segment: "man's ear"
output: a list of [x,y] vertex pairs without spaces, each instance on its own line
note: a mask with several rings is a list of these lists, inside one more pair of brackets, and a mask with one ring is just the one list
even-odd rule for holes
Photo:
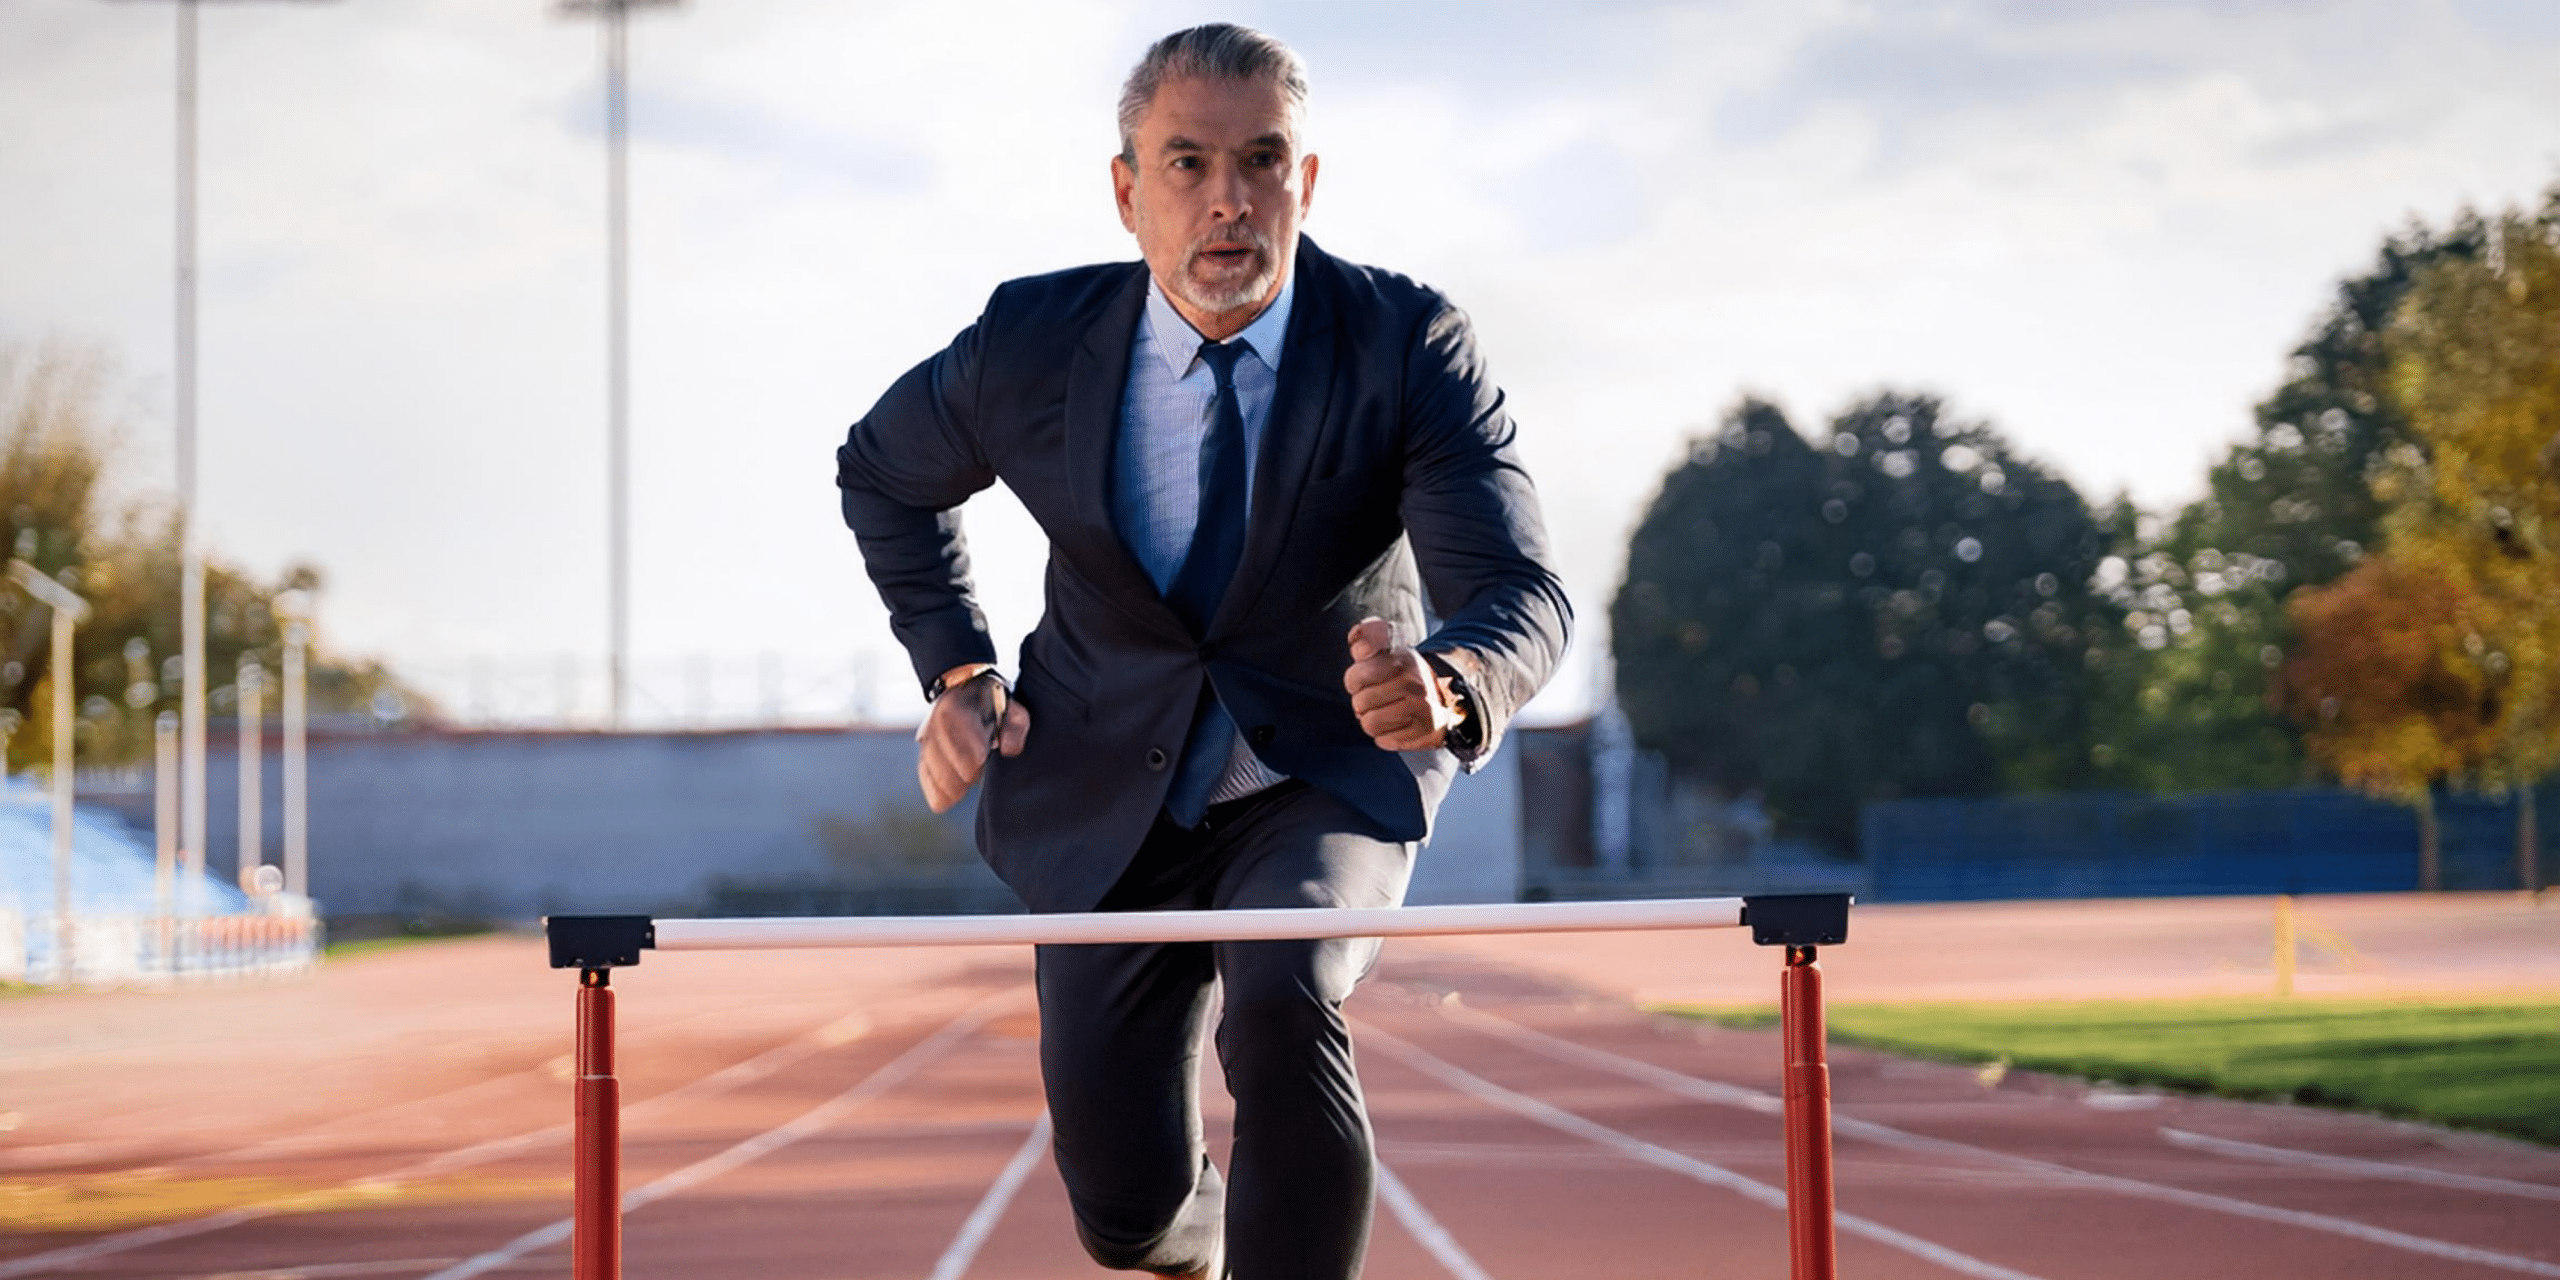
[[1135,233],[1135,221],[1133,195],[1137,177],[1134,168],[1124,156],[1114,155],[1110,162],[1115,202],[1124,230]]
[[1299,216],[1302,221],[1310,211],[1317,183],[1319,168],[1319,157],[1311,153],[1303,157]]

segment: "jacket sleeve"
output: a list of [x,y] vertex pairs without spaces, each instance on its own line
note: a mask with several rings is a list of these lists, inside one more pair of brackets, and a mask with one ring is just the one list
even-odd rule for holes
[[1406,445],[1402,516],[1440,628],[1417,647],[1448,662],[1466,680],[1484,722],[1480,743],[1460,761],[1471,772],[1493,754],[1512,715],[1552,676],[1568,641],[1573,611],[1553,566],[1535,490],[1517,458],[1515,426],[1507,414],[1503,393],[1489,380],[1464,313],[1444,302],[1426,317],[1408,344],[1403,407]]
[[890,615],[893,633],[909,655],[921,686],[961,663],[996,661],[996,651],[973,589],[959,505],[997,478],[981,446],[977,426],[985,334],[995,307],[992,298],[986,313],[944,349],[899,377],[866,416],[852,426],[836,460],[844,521],[855,533],[867,571]]

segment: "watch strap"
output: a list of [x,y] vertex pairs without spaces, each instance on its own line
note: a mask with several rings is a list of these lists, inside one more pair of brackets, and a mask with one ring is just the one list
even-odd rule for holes
[[957,684],[946,686],[945,677],[939,674],[925,687],[924,696],[928,704],[936,703],[952,689],[983,679],[992,678],[1009,695],[1012,687],[996,668],[986,667],[961,680]]
[[1445,734],[1443,744],[1446,749],[1462,754],[1475,750],[1484,743],[1484,729],[1482,712],[1470,686],[1463,675],[1453,664],[1436,652],[1426,652],[1421,655],[1437,677],[1447,682],[1459,713],[1459,722]]

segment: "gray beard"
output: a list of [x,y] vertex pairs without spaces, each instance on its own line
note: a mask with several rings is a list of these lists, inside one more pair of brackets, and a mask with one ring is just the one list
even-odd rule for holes
[[1213,291],[1196,280],[1186,270],[1176,282],[1175,290],[1185,302],[1204,312],[1214,314],[1230,312],[1254,306],[1267,296],[1277,279],[1278,265],[1275,254],[1264,251],[1259,269],[1236,283]]

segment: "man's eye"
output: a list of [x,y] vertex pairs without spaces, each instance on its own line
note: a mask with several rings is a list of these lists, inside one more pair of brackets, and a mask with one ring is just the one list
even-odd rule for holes
[[1252,152],[1247,158],[1247,163],[1256,168],[1269,168],[1279,165],[1282,161],[1281,154],[1271,151]]
[[1189,170],[1196,169],[1201,165],[1198,157],[1185,155],[1174,157],[1170,163],[1172,168],[1179,170]]

